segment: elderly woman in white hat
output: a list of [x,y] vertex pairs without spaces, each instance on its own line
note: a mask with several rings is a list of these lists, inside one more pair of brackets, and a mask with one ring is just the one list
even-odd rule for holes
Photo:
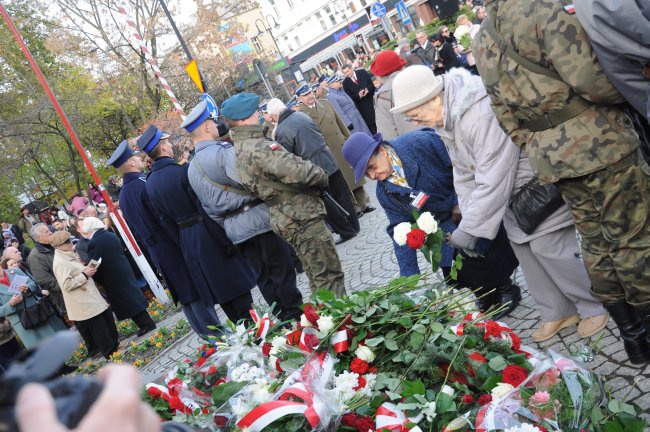
[[458,228],[447,241],[459,249],[474,250],[478,239],[494,239],[503,223],[512,247],[521,265],[529,291],[536,302],[542,319],[540,327],[531,336],[537,342],[550,339],[562,329],[579,323],[578,332],[581,337],[591,337],[606,326],[608,317],[601,305],[590,296],[590,281],[582,262],[570,210],[563,204],[529,234],[523,232],[508,206],[509,200],[535,177],[525,152],[518,148],[501,128],[495,116],[481,79],[462,69],[455,69],[442,76],[435,76],[429,68],[422,66],[412,66],[401,72],[393,82],[394,112],[404,113],[411,121],[423,126],[435,127],[445,144],[454,165],[454,184],[463,217]]

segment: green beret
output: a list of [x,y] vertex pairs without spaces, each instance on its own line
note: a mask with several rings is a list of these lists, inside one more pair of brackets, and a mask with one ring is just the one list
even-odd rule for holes
[[224,101],[222,105],[221,112],[224,117],[234,120],[241,120],[248,119],[254,112],[258,110],[260,99],[257,95],[250,93],[239,93]]

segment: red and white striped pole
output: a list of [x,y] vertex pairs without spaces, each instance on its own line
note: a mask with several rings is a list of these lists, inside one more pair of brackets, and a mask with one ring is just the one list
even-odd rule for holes
[[179,102],[175,96],[169,84],[163,75],[157,64],[157,62],[152,56],[137,28],[135,24],[128,15],[126,9],[122,6],[118,5],[118,9],[125,19],[131,30],[131,35],[135,40],[139,46],[147,61],[153,70],[160,82],[162,87],[166,92],[173,103],[175,108],[183,120],[186,118],[185,114]]

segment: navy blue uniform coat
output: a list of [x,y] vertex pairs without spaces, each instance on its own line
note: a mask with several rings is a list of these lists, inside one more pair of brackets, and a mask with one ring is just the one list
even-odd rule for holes
[[123,177],[123,186],[119,195],[120,207],[127,222],[138,242],[142,247],[146,248],[160,273],[164,278],[168,288],[174,300],[186,304],[198,300],[199,296],[192,280],[191,274],[184,260],[180,247],[165,230],[161,225],[159,219],[155,214],[146,191],[146,176],[141,173],[126,173]]
[[93,278],[99,282],[105,290],[112,309],[119,321],[130,318],[146,310],[148,303],[142,292],[124,252],[122,244],[118,237],[111,232],[102,229],[95,232],[88,245],[88,253],[89,259],[102,260],[101,264]]
[[[240,253],[228,254],[231,244],[222,228],[206,214],[190,186],[187,173],[188,165],[181,166],[170,157],[163,157],[155,160],[146,183],[146,190],[152,205],[161,222],[179,244],[198,293],[205,305],[221,304],[232,300],[251,290],[256,284],[253,271]],[[180,228],[177,223],[197,216],[201,216],[204,220],[184,228]]]

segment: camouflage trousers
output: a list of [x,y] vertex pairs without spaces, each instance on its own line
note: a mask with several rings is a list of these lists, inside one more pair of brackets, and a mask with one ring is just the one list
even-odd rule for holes
[[310,290],[314,292],[320,289],[332,290],[338,297],[346,294],[344,280],[344,276],[338,254],[335,247],[332,235],[321,218],[307,225],[299,231],[285,239],[291,244],[302,263],[306,274],[310,282]]
[[581,236],[581,244],[584,262],[592,284],[592,295],[603,304],[611,304],[624,300],[635,306],[650,307],[650,221],[648,217],[650,209],[650,168],[638,152],[634,152],[618,162],[591,174],[573,179],[564,179],[556,183],[560,189],[565,200],[571,209],[576,227]]

